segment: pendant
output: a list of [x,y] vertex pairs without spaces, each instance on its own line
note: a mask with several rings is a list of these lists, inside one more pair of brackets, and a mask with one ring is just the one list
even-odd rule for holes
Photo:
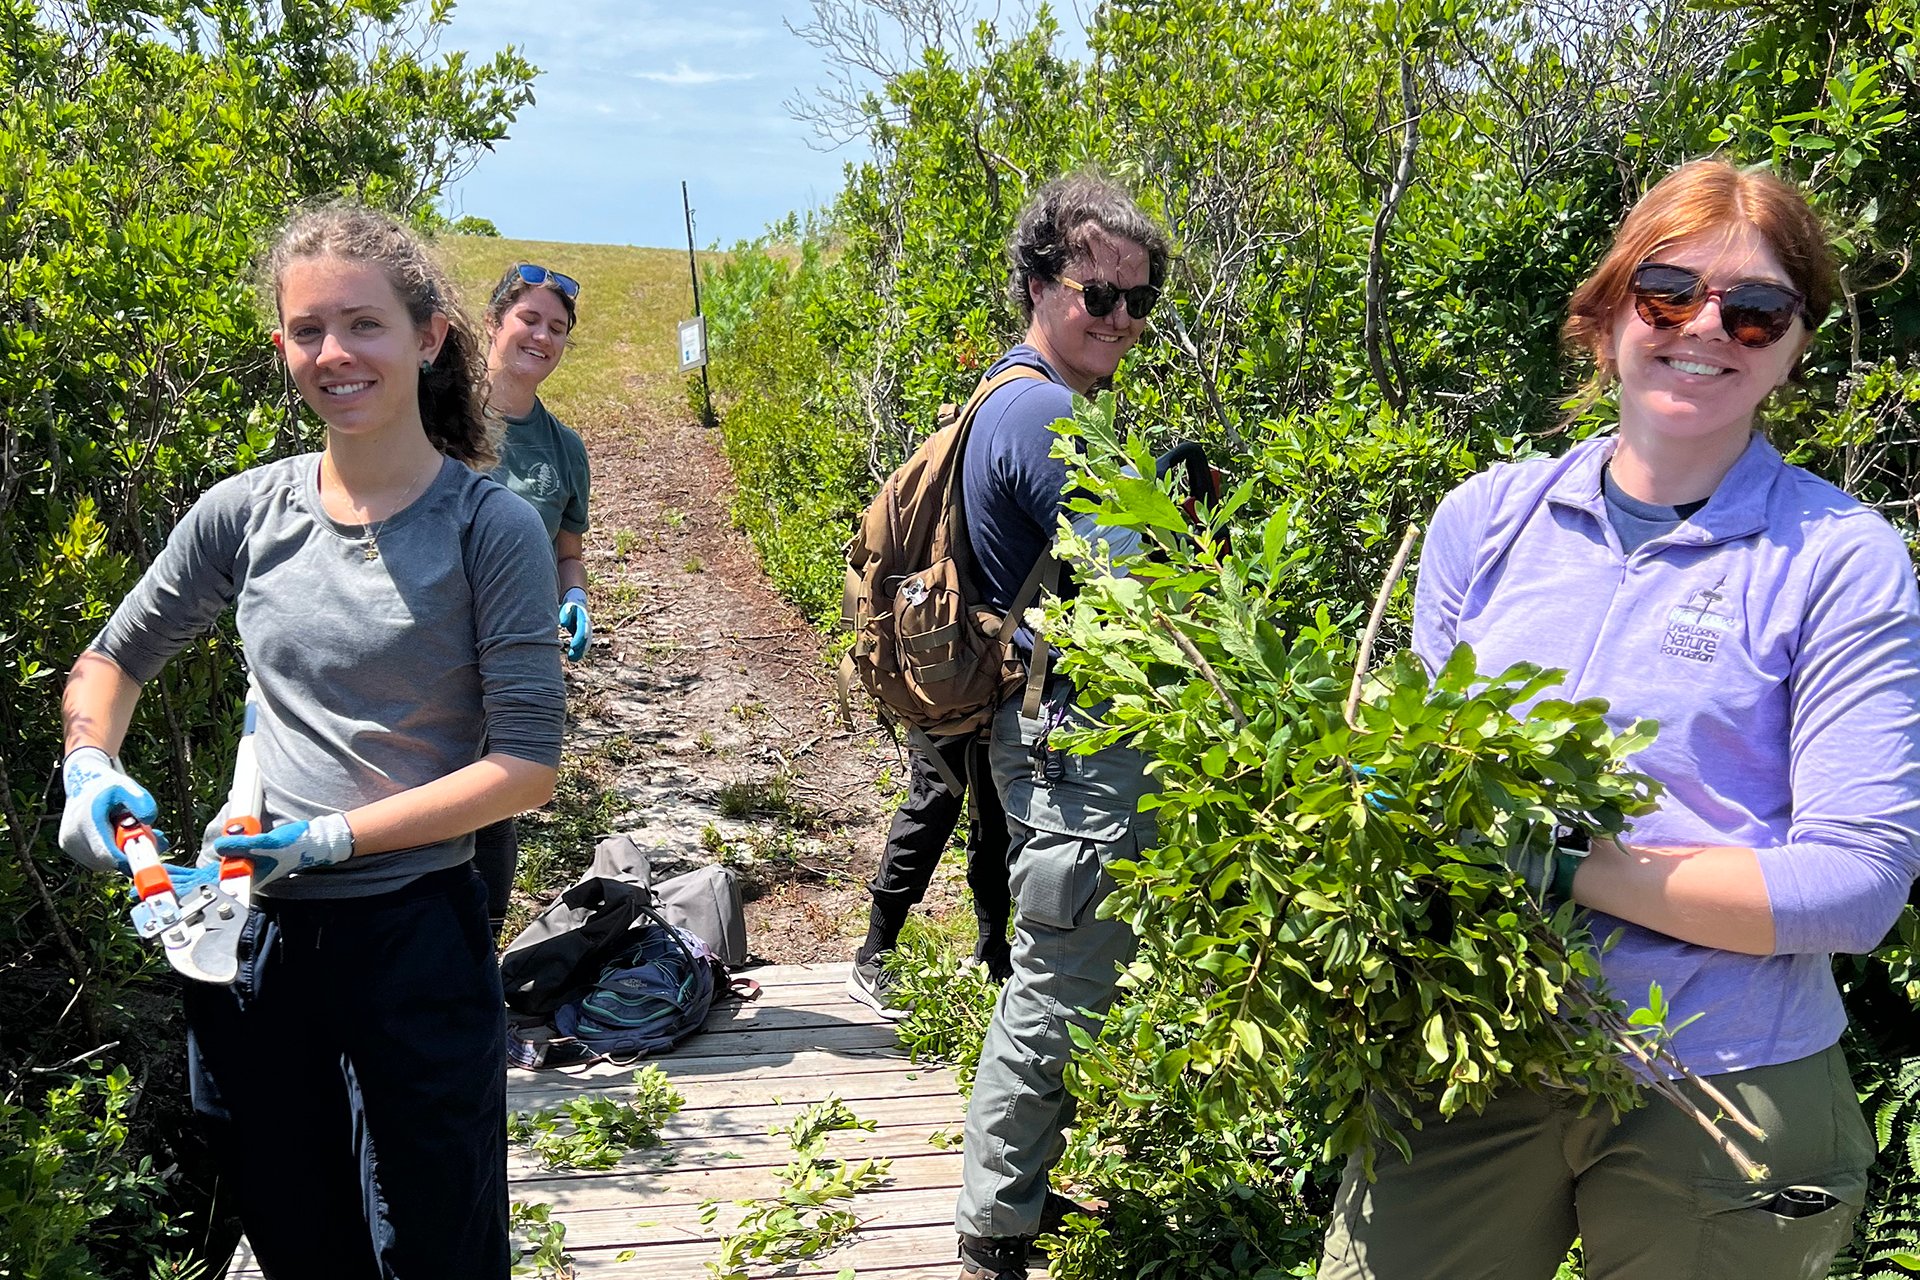
[[376,561],[381,557],[376,543],[370,541],[364,546],[363,555],[363,561],[370,563]]

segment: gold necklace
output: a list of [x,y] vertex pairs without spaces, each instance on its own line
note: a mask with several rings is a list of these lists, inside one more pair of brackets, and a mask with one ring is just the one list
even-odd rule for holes
[[[406,508],[421,480],[417,475],[395,507],[380,521],[366,523],[362,549],[364,562],[370,563],[381,559],[377,541],[379,531],[397,514]],[[436,475],[439,469],[437,465],[433,470]]]

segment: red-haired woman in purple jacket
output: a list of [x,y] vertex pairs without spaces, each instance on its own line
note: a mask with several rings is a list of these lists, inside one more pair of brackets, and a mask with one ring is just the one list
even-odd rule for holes
[[1837,1043],[1846,1022],[1829,957],[1873,948],[1897,918],[1920,864],[1920,600],[1904,543],[1886,521],[1833,486],[1784,461],[1755,425],[1764,401],[1789,379],[1837,294],[1828,239],[1799,190],[1772,175],[1711,160],[1684,165],[1652,188],[1625,219],[1605,260],[1573,296],[1567,338],[1595,362],[1594,394],[1618,385],[1619,430],[1578,444],[1563,458],[1497,466],[1467,481],[1439,506],[1423,553],[1416,597],[1415,650],[1434,668],[1464,641],[1487,672],[1524,660],[1569,673],[1551,696],[1607,698],[1616,727],[1652,717],[1660,735],[1633,763],[1665,785],[1660,807],[1619,840],[1594,838],[1590,854],[1562,853],[1548,882],[1584,909],[1595,937],[1621,936],[1602,963],[1614,994],[1641,1003],[1657,982],[1671,1005],[1675,1054],[1767,1131],[1749,1150],[1770,1172],[1749,1182],[1690,1120],[1658,1101],[1618,1119],[1573,1097],[1516,1083],[1478,1116],[1422,1117],[1410,1163],[1385,1154],[1372,1184],[1350,1166],[1328,1237],[1320,1280],[1549,1280],[1576,1235],[1584,1242],[1587,1280],[1817,1280],[1851,1233],[1874,1150]]

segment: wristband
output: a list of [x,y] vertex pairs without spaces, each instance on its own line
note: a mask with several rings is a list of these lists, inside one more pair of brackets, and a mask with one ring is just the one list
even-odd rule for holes
[[1555,827],[1555,847],[1552,855],[1551,898],[1553,902],[1566,902],[1572,899],[1574,879],[1581,865],[1591,852],[1591,836],[1586,829],[1575,825],[1561,824]]

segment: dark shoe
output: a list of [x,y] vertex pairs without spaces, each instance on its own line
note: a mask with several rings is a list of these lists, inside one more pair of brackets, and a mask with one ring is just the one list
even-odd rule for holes
[[983,966],[994,983],[1003,984],[1009,979],[1012,973],[1010,946],[1004,939],[992,940],[984,936],[976,945],[974,955],[962,964]]
[[988,1239],[962,1235],[959,1240],[960,1280],[1028,1280],[1027,1265],[1029,1242],[1026,1238],[1000,1238]]
[[892,977],[883,970],[885,953],[870,959],[856,959],[851,967],[846,989],[850,996],[877,1012],[881,1017],[891,1021],[900,1021],[909,1016],[911,1009],[901,1005],[894,998]]

